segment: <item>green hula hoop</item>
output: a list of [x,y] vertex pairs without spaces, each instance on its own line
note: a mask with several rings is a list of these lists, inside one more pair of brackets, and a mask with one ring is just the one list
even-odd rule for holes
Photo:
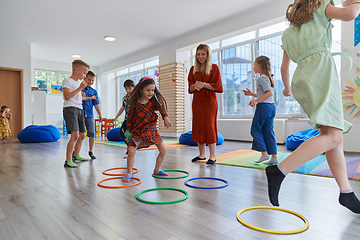
[[[149,189],[142,191],[136,195],[136,199],[142,202],[152,204],[170,204],[180,202],[186,200],[188,198],[188,194],[185,190],[174,188],[153,188]],[[155,191],[157,190],[172,190],[181,192],[185,194],[185,197],[180,199],[171,201],[163,202],[148,201],[140,198],[140,195],[147,192],[151,191]]]
[[164,170],[164,172],[179,172],[186,173],[186,175],[178,177],[171,177],[161,176],[153,174],[151,175],[156,178],[167,179],[176,179],[185,178],[189,176],[190,175],[189,172],[182,170]]

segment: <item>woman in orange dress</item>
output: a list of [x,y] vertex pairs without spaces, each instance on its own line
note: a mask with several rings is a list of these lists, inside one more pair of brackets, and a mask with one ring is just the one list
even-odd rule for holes
[[210,48],[204,44],[200,44],[196,50],[195,65],[191,67],[188,77],[189,87],[189,93],[193,94],[192,111],[193,116],[192,127],[192,140],[198,143],[199,155],[191,160],[195,162],[199,160],[206,160],[205,156],[206,144],[208,144],[210,152],[210,156],[206,164],[214,164],[216,161],[215,157],[216,143],[218,142],[217,127],[217,111],[218,107],[216,93],[222,93],[223,91],[221,77],[219,68],[216,64],[212,64],[212,56]]

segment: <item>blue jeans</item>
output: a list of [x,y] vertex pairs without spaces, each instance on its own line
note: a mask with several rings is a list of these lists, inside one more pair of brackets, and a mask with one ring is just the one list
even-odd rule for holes
[[277,148],[275,136],[273,128],[274,124],[274,118],[276,114],[276,109],[274,103],[257,103],[256,108],[251,127],[251,136],[253,137],[252,150],[262,152],[266,152],[271,155],[272,154],[277,154]]
[[85,118],[85,124],[87,131],[87,136],[90,137],[95,137],[95,126],[94,117],[88,117],[90,118]]

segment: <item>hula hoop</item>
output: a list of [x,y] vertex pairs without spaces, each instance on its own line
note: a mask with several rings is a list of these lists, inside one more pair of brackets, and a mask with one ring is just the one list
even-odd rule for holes
[[107,178],[99,181],[97,184],[99,187],[108,188],[121,188],[132,187],[140,184],[141,183],[141,179],[140,178],[132,177],[130,178],[133,179],[138,180],[138,182],[133,184],[120,186],[111,186],[103,185],[102,182],[115,179],[122,179],[123,177],[122,175],[121,177],[117,177]]
[[176,179],[185,178],[189,176],[190,175],[189,172],[182,170],[164,170],[164,172],[179,172],[186,173],[186,175],[178,177],[171,177],[161,176],[153,174],[151,175],[156,178],[167,179]]
[[[107,173],[107,171],[109,171],[119,169],[127,169],[127,167],[118,167],[116,168],[110,168],[103,171],[102,174],[112,176],[125,176],[126,174],[127,173],[117,174]],[[135,174],[139,172],[139,170],[135,168],[131,168],[136,171],[132,172],[132,174]]]
[[[239,211],[236,216],[238,221],[247,227],[251,228],[255,230],[268,233],[279,234],[293,234],[300,233],[308,229],[309,227],[309,223],[307,219],[303,216],[302,215],[292,211],[286,209],[274,207],[262,206],[253,206],[255,207],[251,207],[245,208]],[[296,230],[282,231],[271,230],[257,227],[249,224],[242,220],[240,216],[243,212],[250,210],[252,210],[253,209],[268,209],[277,210],[289,213],[294,215],[298,217],[303,220],[305,224],[304,227],[301,228]]]
[[[136,195],[136,199],[142,202],[152,204],[170,204],[180,202],[186,200],[188,198],[188,194],[185,190],[174,188],[151,188],[153,189],[149,189],[142,191]],[[185,197],[180,199],[171,201],[163,202],[148,201],[140,198],[140,195],[146,192],[152,191],[156,191],[157,190],[172,190],[181,192],[185,194]]]
[[[186,181],[185,182],[184,184],[189,187],[197,188],[202,189],[217,189],[227,187],[229,183],[227,183],[229,182],[223,179],[211,177],[198,177],[196,178],[192,178]],[[221,181],[225,183],[226,184],[221,186],[215,187],[202,187],[191,185],[187,182],[193,181],[191,180],[195,180],[197,179],[208,179],[217,180]]]

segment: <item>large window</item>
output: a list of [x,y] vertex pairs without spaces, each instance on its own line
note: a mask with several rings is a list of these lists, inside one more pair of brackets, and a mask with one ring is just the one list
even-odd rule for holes
[[51,86],[54,85],[62,85],[63,80],[70,77],[72,73],[68,72],[64,72],[54,71],[49,70],[35,69],[35,84],[41,88],[46,87],[46,90],[49,94],[51,91]]
[[[281,48],[281,36],[286,26],[285,22],[282,22],[261,28],[256,31],[252,31],[233,37],[222,40],[222,74],[224,93],[222,97],[223,116],[236,115],[252,115],[254,110],[248,103],[253,97],[245,96],[242,90],[247,88],[256,93],[256,83],[255,81],[258,76],[253,72],[253,62],[257,56],[264,55],[270,58],[272,67],[272,73],[275,79],[274,98],[277,110],[277,115],[297,115],[301,113],[300,105],[295,101],[293,97],[284,97],[282,93],[284,86],[282,82],[280,69],[282,63],[283,51]],[[295,68],[295,64],[291,62],[290,72],[291,77]],[[231,47],[226,47],[231,44]]]
[[223,90],[224,90],[222,97],[223,103],[223,114],[227,115],[242,114],[251,114],[252,112],[251,108],[248,104],[251,99],[243,94],[242,90],[247,88],[252,89],[252,62],[251,55],[252,51],[250,42],[242,45],[222,50],[221,53],[221,62]]
[[[290,98],[283,95],[283,91],[284,87],[281,76],[281,68],[283,55],[283,51],[281,48],[281,44],[282,44],[280,35],[277,36],[268,38],[261,40],[257,42],[258,56],[263,55],[269,57],[271,62],[272,70],[273,77],[275,81],[275,87],[273,90],[274,96],[273,94],[277,114],[300,114],[300,106],[291,94]],[[292,76],[294,72],[296,67],[295,63],[291,62],[290,67],[290,76]]]
[[126,92],[123,86],[124,82],[128,79],[134,80],[135,84],[137,84],[142,77],[150,77],[154,79],[156,84],[158,79],[157,72],[157,67],[159,64],[159,59],[152,59],[154,60],[146,61],[143,63],[130,66],[131,67],[123,68],[116,72],[117,92],[116,104],[117,109],[116,111],[121,108],[122,104],[122,100],[123,98],[126,94]]
[[126,92],[123,86],[125,81],[128,79],[128,75],[123,75],[118,77],[117,78],[117,99],[116,97],[117,104],[117,108],[120,109],[122,105],[122,99],[126,94]]
[[[257,56],[264,55],[270,58],[275,82],[274,95],[274,100],[277,112],[277,116],[290,117],[299,117],[304,116],[301,107],[293,97],[294,96],[286,97],[282,94],[284,87],[281,75],[281,69],[283,54],[281,38],[283,32],[289,25],[284,21],[238,35],[208,44],[211,48],[213,52],[213,63],[217,64],[220,68],[223,86],[223,93],[218,95],[220,117],[229,117],[249,115],[253,114],[254,109],[248,105],[252,97],[245,96],[242,90],[248,88],[254,92],[256,92],[256,75],[253,71],[253,62]],[[340,21],[333,21],[333,35],[332,52],[341,52],[341,26]],[[335,57],[335,61],[339,74],[341,70],[341,57]],[[290,68],[290,79],[291,79],[297,65],[291,61]],[[195,58],[195,48],[192,53]]]
[[67,72],[59,72],[59,76],[57,84],[62,85],[63,80],[69,78],[70,78],[71,74],[70,72],[66,73]]

